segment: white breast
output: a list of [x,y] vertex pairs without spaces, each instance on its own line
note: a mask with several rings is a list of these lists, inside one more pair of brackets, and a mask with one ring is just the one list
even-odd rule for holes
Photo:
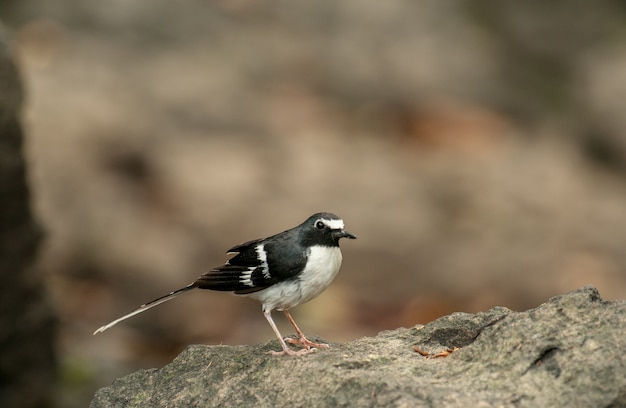
[[303,299],[301,303],[308,301],[316,297],[329,286],[337,274],[340,268],[342,260],[342,255],[339,247],[313,246],[310,250],[306,268],[299,277],[301,283],[303,295]]
[[306,302],[316,297],[324,291],[330,284],[339,271],[342,260],[342,255],[339,247],[313,246],[310,250],[307,261],[306,267],[300,275],[295,279],[287,282],[279,283],[261,291],[249,294],[249,296],[263,303],[263,310],[279,310],[288,309]]

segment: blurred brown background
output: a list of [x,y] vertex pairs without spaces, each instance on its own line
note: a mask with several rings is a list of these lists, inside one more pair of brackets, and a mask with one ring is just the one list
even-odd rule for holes
[[[476,312],[498,305],[517,310],[529,309],[553,296],[587,284],[595,285],[605,299],[626,298],[626,103],[626,8],[620,2],[570,2],[354,1],[143,1],[13,0],[0,5],[1,17],[12,31],[27,97],[23,117],[34,209],[46,234],[38,262],[60,319],[56,346],[61,367],[59,405],[84,407],[96,388],[136,369],[163,366],[188,344],[256,344],[274,338],[256,302],[227,294],[196,291],[93,337],[94,329],[149,300],[187,284],[208,268],[223,263],[231,245],[291,228],[317,210],[339,213],[359,240],[343,242],[344,266],[335,283],[322,296],[293,312],[305,331],[338,343],[391,328],[426,322],[453,311]],[[279,326],[288,334],[288,324],[279,316]]]

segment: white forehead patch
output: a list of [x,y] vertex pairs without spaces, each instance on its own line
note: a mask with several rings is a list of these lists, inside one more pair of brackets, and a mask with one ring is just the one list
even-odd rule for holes
[[319,220],[320,221],[329,227],[330,229],[335,230],[342,230],[344,227],[344,221],[340,219],[327,219],[321,218],[316,221],[316,224]]

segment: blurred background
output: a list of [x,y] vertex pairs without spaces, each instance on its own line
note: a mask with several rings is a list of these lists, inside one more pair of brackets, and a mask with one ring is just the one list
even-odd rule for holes
[[[136,369],[164,366],[189,344],[258,344],[274,338],[255,301],[222,293],[195,291],[93,337],[94,329],[154,298],[185,285],[210,268],[222,264],[231,245],[293,227],[318,210],[338,213],[359,240],[342,242],[344,264],[334,284],[319,298],[293,311],[304,332],[332,342],[344,342],[382,330],[425,323],[453,311],[480,312],[497,305],[524,311],[554,296],[591,283],[608,300],[626,298],[626,6],[616,1],[521,2],[405,1],[198,1],[136,0],[83,1],[5,0],[0,4],[0,17],[9,29],[25,92],[22,118],[33,211],[43,233],[36,264],[57,322],[54,344],[59,373],[53,398],[60,407],[86,407],[95,390]],[[276,312],[283,334],[291,333],[288,323]]]

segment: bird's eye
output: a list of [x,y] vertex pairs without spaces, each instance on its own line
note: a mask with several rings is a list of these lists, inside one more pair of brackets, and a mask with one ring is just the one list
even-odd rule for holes
[[321,221],[317,221],[315,225],[316,228],[321,230],[325,228],[325,224]]

